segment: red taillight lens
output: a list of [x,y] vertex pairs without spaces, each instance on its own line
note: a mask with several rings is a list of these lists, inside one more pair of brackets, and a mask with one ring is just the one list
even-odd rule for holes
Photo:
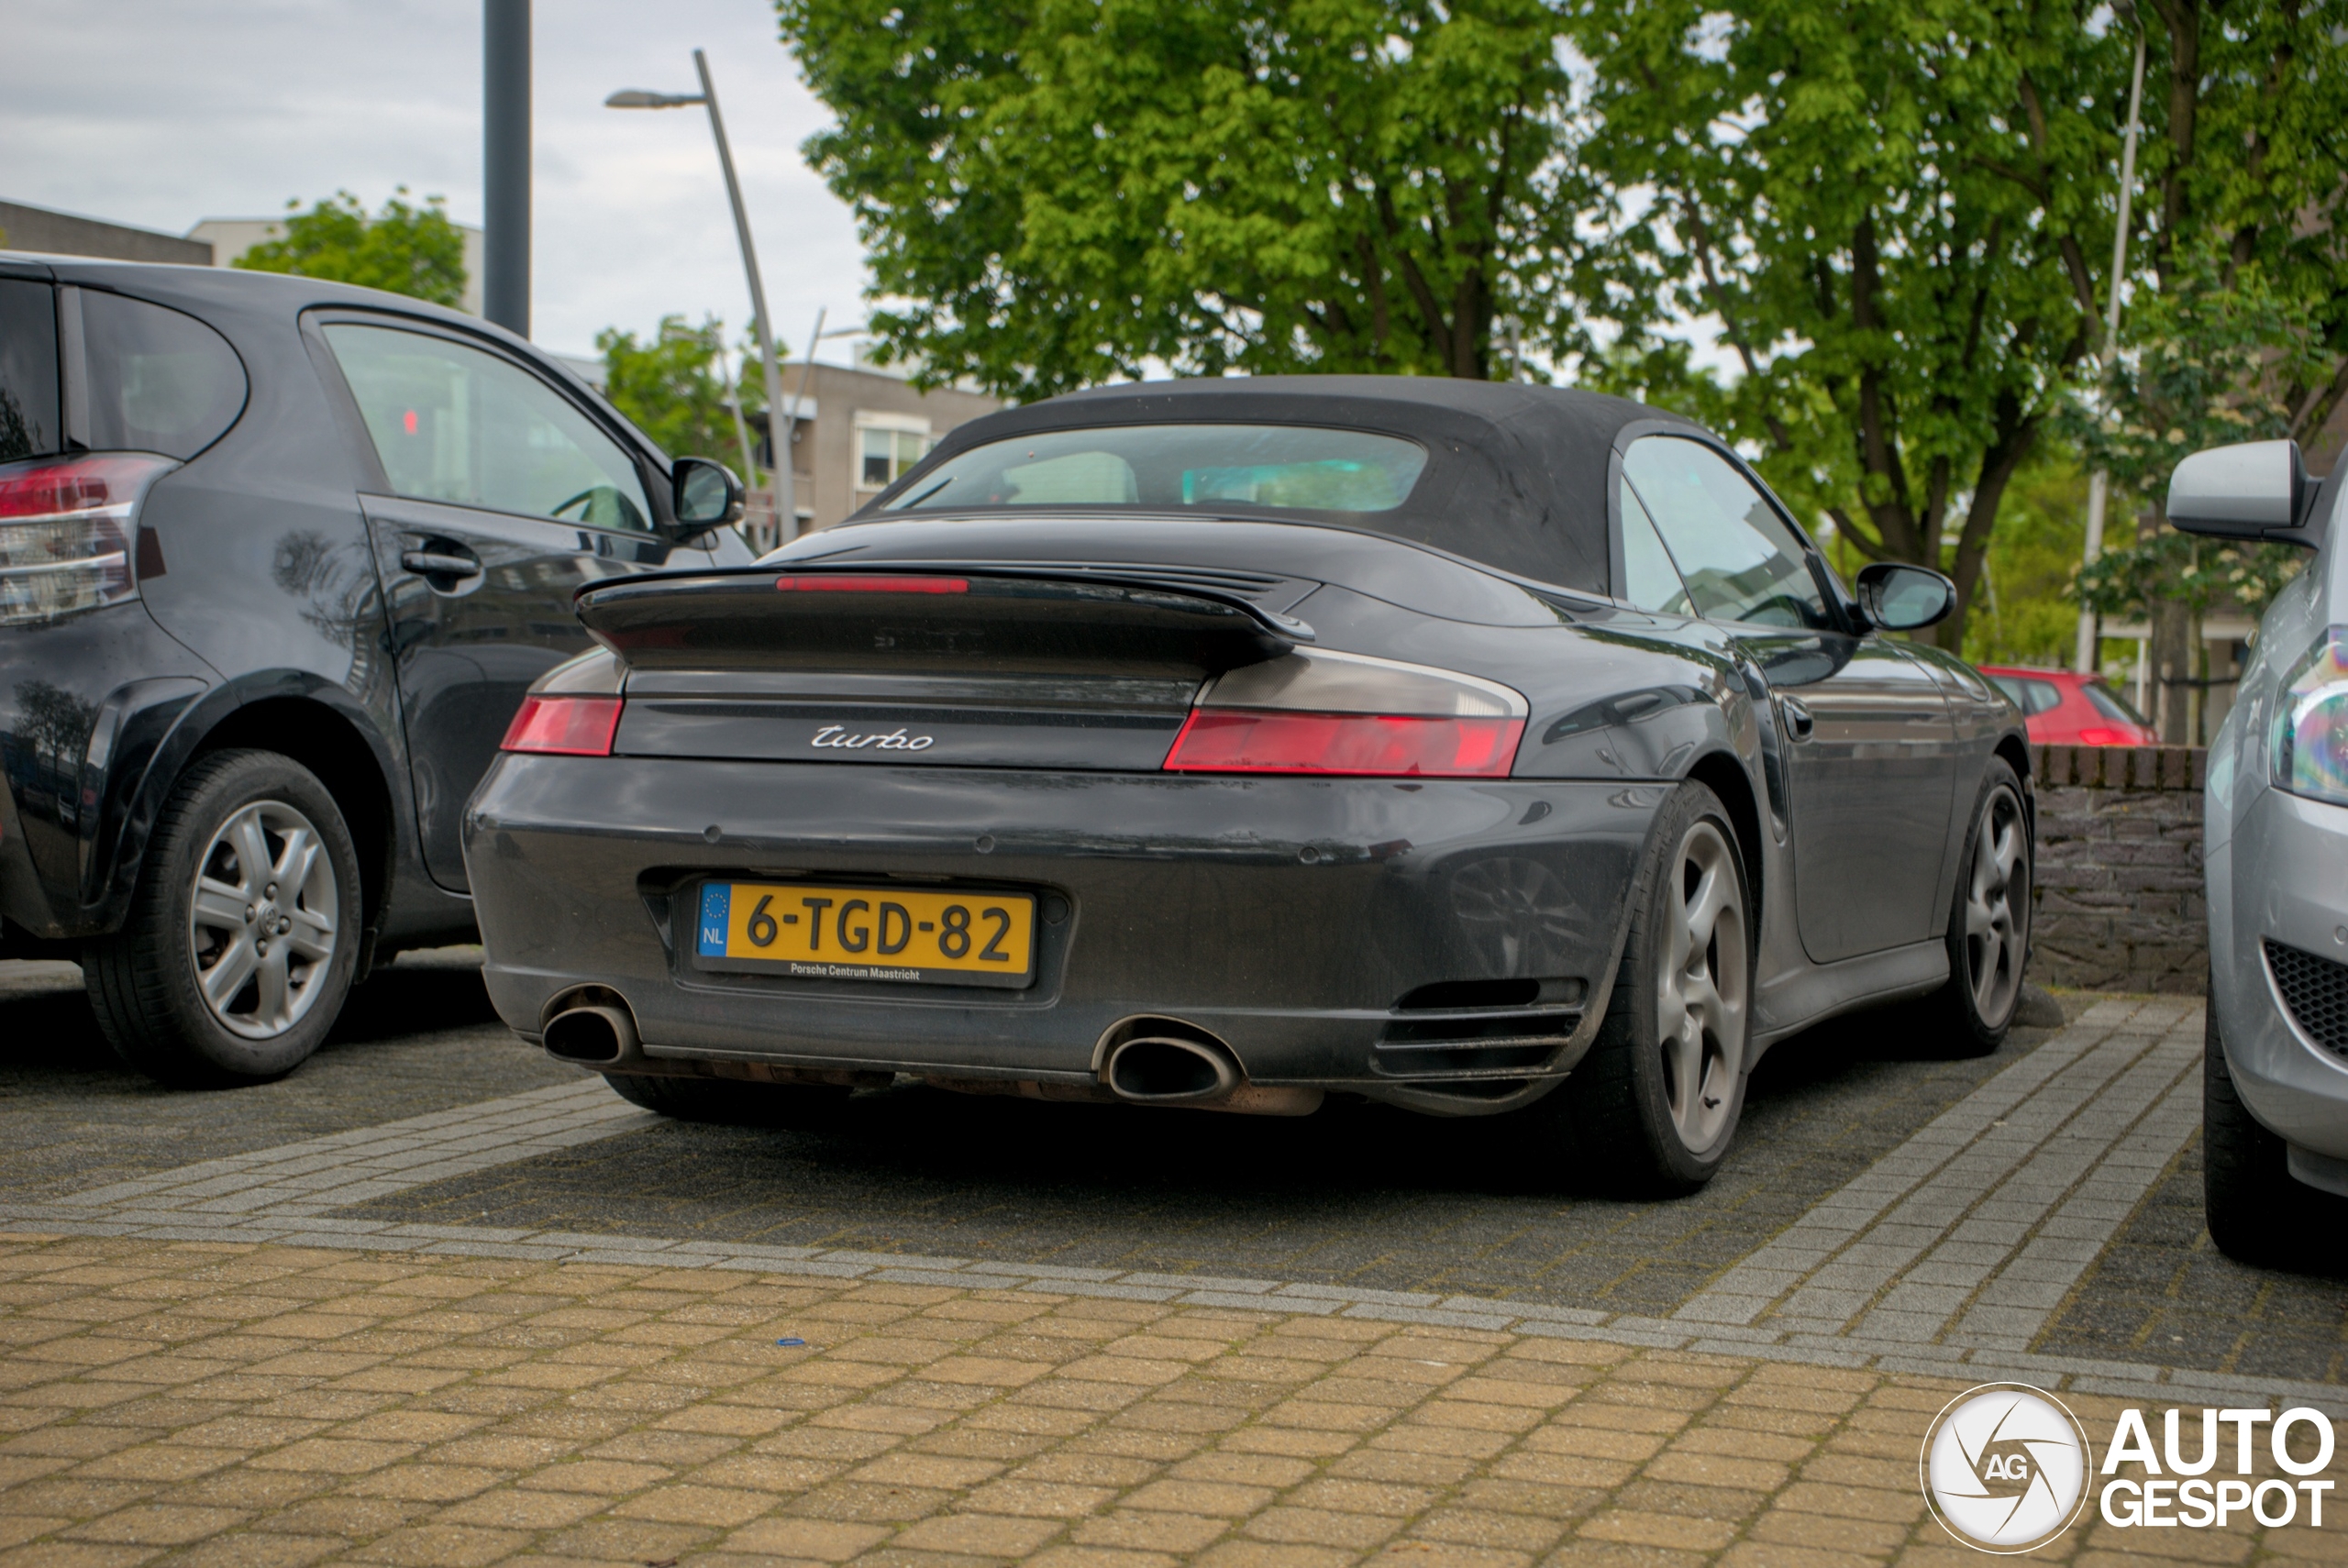
[[131,541],[135,510],[149,483],[176,465],[171,459],[141,454],[104,454],[0,467],[0,624],[40,621],[127,599],[135,591]]
[[2077,744],[2092,746],[2131,746],[2146,744],[2137,733],[2132,730],[2108,727],[2083,727],[2078,733]]
[[534,695],[526,697],[500,745],[502,751],[580,756],[610,756],[623,705],[621,697]]
[[780,591],[821,591],[872,593],[958,594],[968,593],[968,580],[957,578],[917,576],[864,576],[827,575],[781,577],[774,585]]
[[1192,712],[1172,747],[1164,767],[1175,771],[1479,778],[1508,777],[1525,723],[1516,718],[1401,716],[1335,712],[1199,709]]

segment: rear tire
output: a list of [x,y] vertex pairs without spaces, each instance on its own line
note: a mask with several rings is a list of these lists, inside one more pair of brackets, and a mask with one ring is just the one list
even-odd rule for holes
[[336,801],[314,774],[281,754],[240,748],[204,756],[178,779],[150,838],[127,919],[120,931],[83,944],[84,982],[102,1032],[126,1064],[163,1082],[190,1088],[267,1082],[293,1070],[316,1051],[334,1025],[352,983],[362,929],[357,851]]
[[1658,813],[1634,890],[1631,928],[1598,1037],[1569,1080],[1519,1116],[1527,1155],[1554,1162],[1559,1144],[1574,1148],[1609,1185],[1652,1196],[1683,1196],[1703,1187],[1725,1161],[1741,1112],[1744,1088],[1754,955],[1754,911],[1733,826],[1717,797],[1700,782],[1680,784]]
[[1947,983],[1921,1004],[1922,1021],[1940,1055],[1957,1060],[1993,1055],[2004,1043],[2021,1004],[2029,947],[2034,847],[2020,780],[2004,758],[1991,757],[1975,801],[1945,934],[1950,970]]
[[670,1119],[712,1124],[758,1127],[814,1128],[828,1124],[842,1113],[852,1090],[826,1086],[775,1085],[735,1079],[656,1076],[611,1072],[603,1075],[615,1092],[636,1105]]
[[2289,1266],[2292,1237],[2306,1238],[2304,1211],[2314,1195],[2289,1176],[2286,1143],[2255,1121],[2232,1082],[2212,991],[2209,995],[2205,1027],[2203,1165],[2206,1224],[2211,1239],[2220,1250],[2238,1262],[2264,1266]]

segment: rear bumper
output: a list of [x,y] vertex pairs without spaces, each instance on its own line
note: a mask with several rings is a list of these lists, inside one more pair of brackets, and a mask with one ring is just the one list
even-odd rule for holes
[[[535,1038],[552,1001],[581,984],[614,988],[633,1010],[649,1056],[1091,1083],[1101,1041],[1118,1022],[1141,1014],[1187,1021],[1226,1042],[1253,1082],[1394,1090],[1414,1085],[1554,1080],[1587,1046],[1620,950],[1628,888],[1663,788],[1577,782],[1249,778],[836,765],[503,756],[472,800],[464,839],[493,1001],[509,1025]],[[893,876],[1031,890],[1066,907],[1042,924],[1036,984],[1019,992],[694,972],[678,950],[692,935],[691,887],[716,876],[887,883]],[[1405,995],[1433,983],[1502,979],[1545,980],[1540,1023],[1555,1039],[1534,1058],[1426,1044],[1448,1032],[1511,1033],[1506,1015],[1449,1016],[1396,1009]]]
[[179,725],[216,683],[208,668],[156,624],[142,602],[135,601],[82,613],[49,624],[0,628],[0,768],[6,776],[0,812],[0,915],[36,937],[56,940],[99,934],[119,927],[138,877],[137,858],[185,745]]

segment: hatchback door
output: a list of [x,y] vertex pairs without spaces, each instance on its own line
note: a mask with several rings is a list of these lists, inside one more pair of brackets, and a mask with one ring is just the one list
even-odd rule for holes
[[435,881],[454,891],[469,887],[460,850],[460,815],[531,681],[591,642],[572,611],[573,593],[585,583],[669,565],[673,556],[705,565],[706,551],[680,551],[655,527],[645,465],[589,412],[524,363],[482,345],[405,324],[341,318],[321,326],[380,459],[382,484],[361,498],[385,600],[426,865]]
[[1724,624],[1762,669],[1775,696],[1786,741],[1798,916],[1804,949],[1814,961],[1830,962],[1922,941],[1933,933],[1953,797],[1956,736],[1945,701],[1930,673],[1897,643],[1849,631],[1826,598],[1811,551],[1755,485],[1720,452],[1694,439],[1659,435],[1634,439],[1623,456],[1625,563],[1656,552],[1635,542],[1659,536],[1696,613]]

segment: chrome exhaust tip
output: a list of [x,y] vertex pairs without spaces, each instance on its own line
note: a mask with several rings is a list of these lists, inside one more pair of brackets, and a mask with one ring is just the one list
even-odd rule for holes
[[1143,1035],[1126,1040],[1112,1049],[1106,1064],[1106,1079],[1111,1089],[1121,1099],[1139,1103],[1179,1105],[1224,1099],[1239,1088],[1242,1080],[1236,1064],[1225,1053],[1199,1041],[1162,1035]]
[[570,1007],[549,1019],[543,1028],[543,1043],[548,1053],[558,1059],[587,1066],[614,1064],[635,1051],[639,1042],[632,1017],[624,1006],[588,1005]]

